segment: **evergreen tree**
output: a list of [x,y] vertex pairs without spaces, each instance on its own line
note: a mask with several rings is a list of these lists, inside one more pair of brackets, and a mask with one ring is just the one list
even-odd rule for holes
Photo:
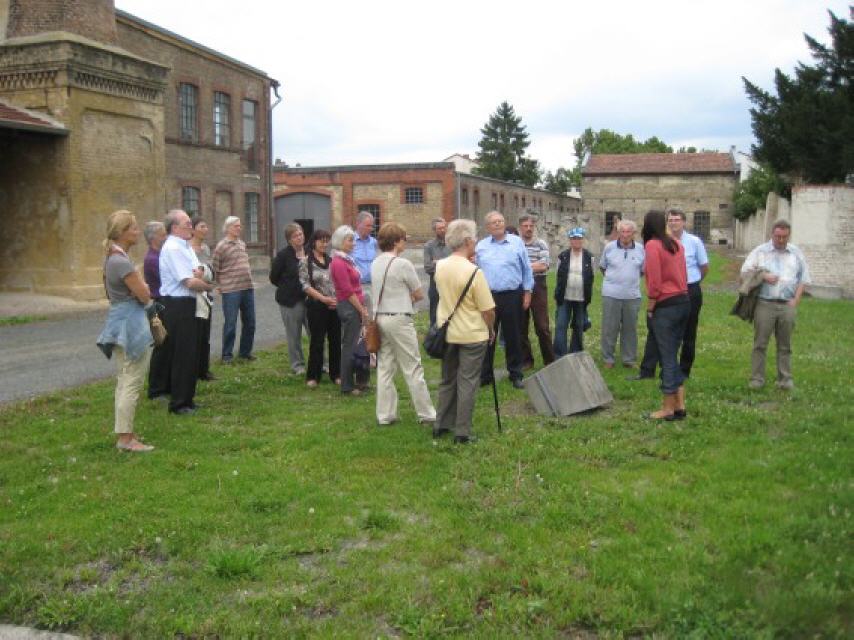
[[572,172],[560,166],[553,174],[551,171],[546,172],[543,181],[543,188],[553,193],[561,195],[566,195],[573,185],[572,178]]
[[481,130],[482,138],[478,144],[480,149],[477,156],[479,167],[474,173],[485,176],[508,181],[515,181],[528,186],[535,186],[540,180],[541,172],[538,161],[524,155],[530,143],[526,127],[521,124],[521,117],[516,116],[514,109],[508,102],[504,101],[499,106],[495,113],[490,116],[488,121]]
[[775,68],[775,95],[760,88],[742,77],[747,95],[755,107],[750,110],[753,131],[758,143],[752,147],[754,158],[767,164],[778,173],[788,175],[790,179],[817,183],[840,182],[854,170],[854,86],[851,81],[854,70],[854,24],[829,13],[831,22],[829,30],[833,44],[828,48],[805,34],[806,41],[816,62],[815,67],[799,63],[792,78]]

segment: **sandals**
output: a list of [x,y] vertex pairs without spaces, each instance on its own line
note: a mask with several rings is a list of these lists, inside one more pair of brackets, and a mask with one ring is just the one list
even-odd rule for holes
[[136,452],[149,452],[154,450],[154,446],[145,444],[135,439],[128,442],[116,442],[116,448],[121,451]]

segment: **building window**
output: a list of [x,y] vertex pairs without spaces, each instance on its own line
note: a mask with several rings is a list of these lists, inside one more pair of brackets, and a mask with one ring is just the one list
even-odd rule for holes
[[244,216],[247,228],[246,235],[247,241],[251,243],[258,242],[259,232],[259,194],[249,192],[244,194]]
[[201,210],[200,203],[200,189],[188,186],[182,188],[182,208],[189,216],[199,215]]
[[719,206],[719,210],[728,210],[729,206],[729,204],[727,203],[720,203]]
[[503,211],[505,207],[505,197],[503,193],[501,194],[500,195],[500,210]]
[[701,238],[704,243],[708,243],[710,234],[710,212],[706,211],[695,211],[693,221],[693,234]]
[[357,213],[364,211],[370,213],[373,217],[373,228],[371,232],[372,236],[376,237],[381,224],[381,212],[379,204],[361,204],[357,206]]
[[247,163],[249,171],[257,171],[256,137],[257,119],[257,103],[250,100],[242,100],[242,146]]
[[461,204],[464,206],[468,206],[468,191],[466,188],[462,188],[464,189],[461,189]]
[[180,130],[180,139],[187,141],[196,142],[198,138],[197,113],[198,107],[198,90],[196,86],[186,83],[179,83],[179,108]]
[[527,197],[523,196],[521,201],[521,205],[523,209],[526,207],[526,198]]
[[519,206],[519,197],[518,195],[514,195],[514,209],[517,210],[518,210]]
[[480,204],[480,194],[478,189],[474,189],[473,192],[473,203],[476,210],[479,208]]
[[230,144],[230,96],[222,92],[214,92],[214,110],[213,114],[214,130],[214,144],[217,146],[228,147]]
[[620,212],[610,211],[605,212],[605,225],[604,234],[608,237],[612,232],[616,224],[621,220],[621,216]]
[[404,200],[406,204],[419,204],[424,202],[423,188],[419,187],[409,187],[405,189],[405,196]]
[[492,193],[492,208],[497,210],[498,206],[498,194],[496,193]]

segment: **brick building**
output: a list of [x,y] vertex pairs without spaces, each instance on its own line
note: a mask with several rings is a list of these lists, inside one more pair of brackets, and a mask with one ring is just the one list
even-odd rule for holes
[[610,234],[613,221],[618,218],[630,219],[640,223],[649,210],[676,207],[686,211],[688,229],[709,243],[732,244],[732,215],[734,194],[739,176],[739,169],[730,153],[645,153],[641,154],[592,154],[582,170],[583,214],[600,233],[599,242]]
[[432,238],[431,221],[439,216],[449,221],[456,218],[476,219],[480,225],[484,215],[494,209],[503,212],[509,223],[514,224],[520,214],[527,211],[539,214],[543,220],[559,225],[563,216],[580,211],[580,197],[556,195],[550,192],[503,181],[457,172],[452,162],[291,168],[283,166],[274,166],[273,191],[277,245],[283,242],[282,230],[287,223],[297,221],[309,232],[315,228],[333,229],[341,224],[352,224],[358,212],[364,210],[373,212],[378,223],[395,220],[405,225],[410,236],[418,242]]
[[[168,208],[181,207],[208,217],[217,240],[225,216],[233,214],[243,217],[245,238],[252,252],[263,257],[270,255],[271,124],[271,93],[278,85],[263,72],[113,8],[113,0],[0,0],[0,100],[7,108],[0,115],[0,213],[7,228],[15,228],[15,234],[0,250],[0,289],[34,291],[84,299],[101,298],[102,239],[107,215],[115,209],[130,208],[141,222],[162,218]],[[142,245],[135,250],[137,261],[145,253]]]

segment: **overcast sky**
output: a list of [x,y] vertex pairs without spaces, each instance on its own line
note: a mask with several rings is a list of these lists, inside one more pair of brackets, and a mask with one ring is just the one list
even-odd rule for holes
[[470,0],[419,2],[373,0],[343,1],[212,0],[185,2],[171,0],[116,0],[117,7],[265,71],[281,83],[282,102],[274,111],[274,156],[293,166],[440,161],[454,152],[476,154],[481,127],[504,99],[511,103],[530,133],[530,154],[547,169],[574,165],[572,139],[587,127],[606,128],[644,138],[655,135],[675,148],[683,145],[748,151],[753,140],[741,75],[762,86],[771,87],[775,66],[790,73],[797,61],[811,62],[803,32],[827,43],[828,8],[840,17],[848,17],[848,1],[794,0],[676,0],[573,2],[557,0]]

